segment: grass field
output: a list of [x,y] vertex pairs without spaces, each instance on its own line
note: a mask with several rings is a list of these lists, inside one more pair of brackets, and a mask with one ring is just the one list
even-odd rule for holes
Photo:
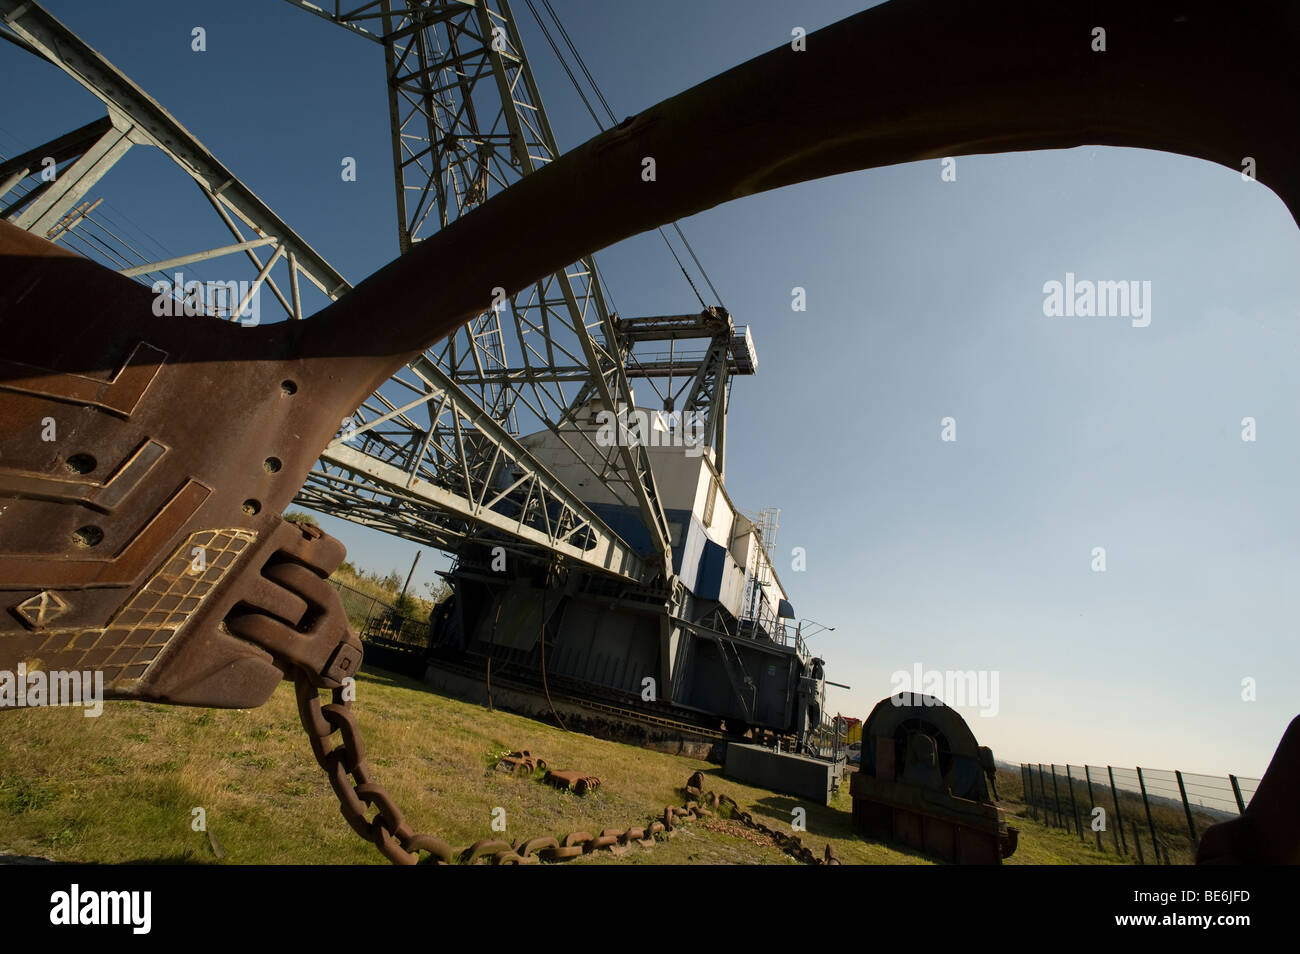
[[[25,709],[0,713],[0,855],[44,857],[67,862],[130,863],[193,863],[378,864],[387,862],[346,825],[297,720],[292,687],[285,683],[265,706],[247,711],[193,709],[110,701],[99,718],[87,718],[76,708]],[[724,779],[716,765],[572,733],[515,715],[437,695],[418,682],[377,670],[359,677],[356,704],[374,777],[388,788],[412,826],[462,847],[488,836],[517,842],[539,835],[643,825],[669,805],[683,804],[685,779],[698,768],[705,773],[707,789],[727,794],[771,826],[789,825],[798,799]],[[759,834],[718,818],[687,823],[675,839],[616,857],[604,852],[569,863],[622,864],[797,864]],[[851,831],[847,783],[832,806],[808,805],[804,842],[820,854],[828,841],[842,862],[858,864],[927,864],[933,861],[910,850],[866,841]],[[1023,815],[1018,776],[1002,772],[998,781],[1009,823],[1022,829],[1014,864],[1099,864],[1118,860]],[[574,768],[602,779],[602,788],[583,798],[492,770],[498,755],[520,747],[547,758],[552,768]],[[490,828],[495,808],[505,809],[505,834]],[[194,809],[204,809],[207,832],[193,830]]]

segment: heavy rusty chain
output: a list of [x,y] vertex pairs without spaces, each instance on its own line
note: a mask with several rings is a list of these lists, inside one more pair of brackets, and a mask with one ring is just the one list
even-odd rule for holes
[[[262,589],[225,620],[230,632],[268,650],[294,682],[299,716],[316,759],[325,772],[348,825],[396,865],[465,863],[487,858],[496,864],[524,864],[565,860],[600,849],[621,850],[633,844],[652,845],[656,834],[672,831],[680,821],[714,814],[699,803],[707,799],[713,807],[726,803],[743,823],[770,835],[783,850],[811,864],[820,860],[802,843],[757,822],[729,798],[702,792],[703,776],[698,772],[689,779],[685,790],[691,799],[683,807],[665,806],[661,820],[625,829],[603,829],[598,835],[582,832],[532,838],[516,846],[501,839],[483,839],[459,852],[443,839],[413,830],[388,792],[372,778],[361,732],[347,689],[363,660],[363,646],[348,622],[340,598],[326,580],[345,555],[342,545],[316,528],[306,527],[286,537],[285,547],[262,568],[262,576],[274,586]],[[320,689],[331,690],[331,702],[322,705]],[[838,863],[826,846],[826,863]]]
[[[361,837],[373,843],[394,864],[411,865],[420,862],[418,851],[428,851],[430,864],[451,864],[453,848],[437,837],[413,831],[385,789],[371,780],[360,730],[349,700],[344,700],[344,687],[332,689],[332,703],[323,706],[310,674],[296,669],[294,679],[299,715],[317,761],[324,770],[337,797],[345,820]],[[328,740],[337,731],[341,733],[341,744],[331,749]],[[370,805],[378,806],[374,819],[367,820],[366,813]]]
[[[776,830],[755,819],[730,797],[702,791],[703,777],[698,771],[687,781],[686,792],[691,797],[683,807],[665,806],[661,819],[625,829],[603,829],[597,836],[587,832],[572,832],[561,837],[541,836],[525,840],[516,847],[501,839],[484,839],[458,852],[444,840],[412,830],[386,790],[371,778],[359,725],[342,687],[332,689],[332,702],[324,706],[310,673],[297,668],[294,679],[299,714],[318,764],[323,768],[338,799],[343,816],[356,833],[373,844],[394,864],[468,864],[486,858],[494,864],[534,864],[540,861],[565,861],[601,849],[624,850],[634,844],[650,846],[659,832],[671,833],[683,820],[714,816],[714,812],[700,804],[706,800],[713,808],[726,804],[740,822],[771,837],[782,850],[808,864],[839,864],[828,843],[821,859],[795,835]],[[330,737],[340,732],[340,743],[331,749]],[[367,812],[370,806],[378,808],[374,817],[367,820]],[[428,852],[428,858],[420,859],[419,852]]]

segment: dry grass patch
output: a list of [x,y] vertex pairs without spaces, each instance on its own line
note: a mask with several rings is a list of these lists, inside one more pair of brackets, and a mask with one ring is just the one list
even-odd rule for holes
[[[0,754],[0,854],[39,855],[70,862],[167,863],[382,864],[385,859],[349,829],[298,725],[292,685],[285,683],[259,710],[205,710],[126,702],[106,702],[102,717],[88,720],[79,708],[29,709],[6,712]],[[437,695],[418,682],[377,670],[359,677],[356,706],[374,777],[389,790],[412,826],[462,847],[485,837],[519,841],[536,836],[644,825],[669,805],[683,804],[685,779],[696,769],[704,771],[707,789],[726,793],[772,826],[789,825],[798,804],[808,811],[804,842],[820,854],[827,841],[845,863],[931,863],[918,853],[863,841],[850,830],[847,784],[833,806],[820,806],[722,778],[719,766],[569,732],[522,717]],[[652,863],[787,864],[795,862],[777,849],[688,822],[675,839],[615,857],[606,853],[582,859],[582,863]],[[491,770],[499,755],[513,749],[529,749],[555,768],[577,769],[602,779],[601,788],[583,797]],[[1085,862],[1077,841],[1023,819],[1022,852],[1012,861]],[[217,860],[205,833],[192,830],[193,809],[200,807],[226,855]],[[505,810],[505,834],[491,830],[494,808]]]

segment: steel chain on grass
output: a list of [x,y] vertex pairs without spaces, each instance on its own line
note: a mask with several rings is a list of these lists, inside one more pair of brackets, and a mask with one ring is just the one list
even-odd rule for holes
[[[447,843],[433,836],[413,831],[385,789],[371,780],[359,726],[342,687],[332,689],[332,703],[322,707],[318,691],[305,671],[296,669],[294,679],[299,715],[317,761],[324,770],[339,801],[343,817],[360,836],[372,842],[394,864],[409,865],[419,863],[419,851],[429,852],[429,864],[451,864],[454,849]],[[343,739],[337,747],[329,749],[329,740],[337,729]],[[379,808],[374,820],[366,820],[366,810],[372,804]]]
[[[342,687],[332,689],[332,703],[323,706],[311,674],[301,669],[293,670],[298,712],[317,762],[323,768],[338,799],[343,817],[358,835],[374,844],[393,864],[451,864],[455,858],[464,865],[488,856],[494,864],[535,864],[544,861],[562,861],[599,850],[626,849],[635,843],[645,846],[654,845],[654,835],[674,830],[680,820],[714,816],[714,812],[701,806],[699,800],[708,800],[712,806],[727,805],[742,823],[771,837],[783,851],[809,864],[840,864],[827,843],[824,858],[819,858],[797,838],[757,822],[730,797],[707,792],[692,784],[699,774],[691,777],[685,790],[691,798],[683,807],[665,806],[661,820],[625,829],[603,829],[597,836],[581,830],[561,837],[541,836],[525,840],[518,848],[501,839],[483,839],[458,852],[441,838],[413,831],[385,788],[371,780],[359,724]],[[342,737],[339,744],[331,749],[329,740],[337,730]],[[370,806],[378,808],[373,819],[366,818]],[[426,852],[429,856],[421,861],[419,852]]]

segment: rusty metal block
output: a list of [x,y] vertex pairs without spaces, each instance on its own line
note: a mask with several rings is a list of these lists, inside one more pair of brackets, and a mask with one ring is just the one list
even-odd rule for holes
[[578,795],[584,795],[600,786],[600,779],[574,770],[559,770],[557,771],[548,771],[543,781],[562,790],[572,790]]
[[530,775],[538,770],[547,768],[547,762],[542,757],[534,757],[528,750],[522,750],[509,753],[498,761],[495,770],[516,775]]

